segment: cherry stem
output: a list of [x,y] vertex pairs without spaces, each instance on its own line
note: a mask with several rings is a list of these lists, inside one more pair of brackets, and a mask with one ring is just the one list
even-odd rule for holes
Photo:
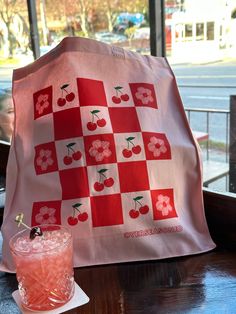
[[138,201],[136,201],[141,207],[142,205],[142,203]]
[[70,149],[72,152],[76,152],[75,151],[72,147],[68,147],[68,154]]
[[99,116],[98,115],[94,113],[94,114],[97,118],[98,120],[99,118]]
[[64,88],[63,90],[68,94],[68,91]]
[[104,175],[106,174],[100,173],[100,179],[102,175],[105,179],[108,178]]

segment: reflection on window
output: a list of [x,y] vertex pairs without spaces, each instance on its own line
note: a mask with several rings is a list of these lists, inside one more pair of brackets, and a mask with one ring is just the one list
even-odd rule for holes
[[196,26],[196,40],[204,40],[204,23],[197,23]]
[[[214,22],[207,22],[207,40],[214,40]],[[222,33],[222,30],[221,31]]]
[[193,29],[192,24],[186,24],[185,27],[185,37],[188,38],[192,37],[193,35]]

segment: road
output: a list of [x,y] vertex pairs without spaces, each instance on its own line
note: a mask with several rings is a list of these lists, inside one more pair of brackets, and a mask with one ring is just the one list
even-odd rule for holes
[[[198,65],[173,65],[172,68],[175,74],[179,88],[180,94],[185,108],[200,108],[225,109],[229,110],[230,99],[230,95],[236,95],[236,60],[232,60],[227,62],[220,62],[212,64]],[[226,141],[226,114],[210,114],[209,128],[210,138],[215,141],[222,142]],[[192,129],[200,131],[206,131],[206,114],[200,113],[191,113],[191,125]]]
[[[198,65],[184,64],[186,65],[172,65],[172,68],[176,76],[181,97],[185,108],[202,108],[225,109],[229,109],[230,95],[236,95],[236,59],[212,64]],[[216,141],[225,142],[226,138],[226,116],[223,114],[214,114],[210,116],[210,138]],[[206,132],[206,114],[192,113],[191,116],[191,126],[194,130]],[[0,70],[0,87],[7,87],[11,86],[11,82],[12,68],[2,67]]]

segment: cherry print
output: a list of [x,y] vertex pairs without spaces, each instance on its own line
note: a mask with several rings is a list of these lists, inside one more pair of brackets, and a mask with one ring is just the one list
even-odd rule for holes
[[122,91],[123,87],[119,86],[118,86],[114,87],[114,88],[116,92],[116,95],[112,96],[112,99],[113,103],[117,104],[121,103],[121,100],[126,102],[127,101],[129,100],[129,96],[128,94],[124,94]]
[[143,214],[143,215],[148,213],[149,209],[150,208],[146,205],[142,206],[139,208],[140,213]]
[[[106,124],[106,120],[104,118],[100,119],[98,113],[101,111],[99,110],[94,110],[90,111],[90,112],[92,116],[92,120],[87,123],[87,126],[88,130],[93,131],[98,127],[96,126],[100,127],[104,127]],[[97,119],[96,123],[95,124],[94,120]]]
[[117,96],[113,96],[112,99],[112,101],[116,104],[117,104],[121,103],[121,99]]
[[[132,155],[132,153],[137,154],[139,154],[141,151],[141,146],[139,145],[134,146],[136,145],[131,141],[135,139],[135,137],[128,137],[127,139],[126,137],[127,144],[127,148],[123,149],[122,153],[125,158],[130,158]],[[132,147],[133,146],[131,150],[129,148],[131,143]]]
[[121,94],[121,99],[124,101],[128,101],[129,99],[129,95],[127,94],[123,94],[122,96]]
[[113,186],[114,182],[114,180],[111,176],[110,178],[108,178],[104,180],[104,184],[106,187],[110,187]]
[[103,190],[104,188],[104,184],[99,182],[95,182],[94,185],[94,189],[99,192]]
[[[84,222],[88,219],[88,213],[85,211],[82,212],[79,208],[83,205],[80,203],[76,203],[72,205],[73,211],[72,216],[69,216],[67,220],[68,224],[71,225],[75,225],[79,222],[77,221]],[[77,217],[75,217],[76,211],[80,212],[79,213]]]
[[122,152],[124,157],[126,158],[130,158],[132,155],[132,151],[128,149],[124,149]]
[[[143,204],[139,201],[144,198],[142,197],[144,196],[138,196],[134,198],[133,199],[135,206],[133,210],[132,208],[129,212],[130,217],[133,218],[137,218],[139,215],[139,213],[143,215],[147,214],[149,211],[149,207],[146,205],[141,205]],[[137,207],[137,206],[139,206],[138,210]]]
[[93,131],[97,128],[97,124],[92,122],[88,122],[87,125],[88,130]]
[[66,104],[66,99],[64,98],[58,98],[57,102],[58,106],[62,107],[63,106]]
[[112,187],[114,184],[114,179],[111,177],[107,178],[106,174],[104,173],[108,171],[108,169],[101,169],[97,171],[99,175],[99,181],[95,182],[94,187],[95,190],[100,192],[101,191],[104,189],[104,186],[110,188],[108,187]]
[[78,218],[79,221],[83,222],[87,220],[88,219],[88,215],[87,212],[82,212],[84,213],[79,213]]
[[[76,95],[72,92],[69,93],[66,88],[69,87],[69,84],[64,84],[60,87],[61,91],[61,96],[62,97],[58,98],[57,102],[58,106],[62,107],[65,106],[66,102],[72,102],[74,100],[75,96]],[[64,98],[64,94],[66,93],[66,95]]]
[[134,209],[131,209],[129,212],[130,217],[134,219],[138,217],[139,215],[139,211]]
[[72,157],[71,157],[67,155],[67,157],[66,155],[63,159],[64,164],[67,165],[71,164],[73,160]]
[[78,219],[76,217],[70,216],[69,216],[67,220],[68,224],[71,225],[76,225],[78,223]]
[[106,124],[106,120],[104,119],[101,119],[97,120],[97,125],[100,127],[104,127]]
[[[67,165],[71,164],[73,160],[77,161],[81,159],[82,155],[82,154],[79,150],[75,151],[73,147],[74,146],[77,144],[73,142],[71,143],[70,143],[66,145],[67,149],[67,154],[68,155],[64,156],[63,161],[65,165]],[[72,156],[69,155],[72,153]]]
[[81,159],[82,155],[83,154],[79,151],[75,151],[77,152],[73,152],[72,157],[75,161],[76,159],[76,161]]
[[139,145],[134,146],[132,148],[132,152],[135,154],[139,154],[141,151],[141,146]]

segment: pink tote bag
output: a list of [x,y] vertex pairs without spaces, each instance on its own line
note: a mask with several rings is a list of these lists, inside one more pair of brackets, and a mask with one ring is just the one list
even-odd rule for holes
[[215,246],[210,237],[204,213],[202,191],[201,165],[198,148],[188,124],[173,73],[166,59],[149,56],[145,56],[84,38],[65,38],[57,47],[28,66],[14,71],[13,78],[13,93],[15,108],[15,128],[10,153],[7,171],[7,196],[2,229],[3,241],[3,256],[2,263],[8,270],[14,270],[8,244],[11,236],[18,231],[14,219],[17,213],[23,212],[26,224],[33,226],[48,223],[65,225],[72,231],[74,242],[74,267],[121,262],[160,259],[199,253],[213,249]]

